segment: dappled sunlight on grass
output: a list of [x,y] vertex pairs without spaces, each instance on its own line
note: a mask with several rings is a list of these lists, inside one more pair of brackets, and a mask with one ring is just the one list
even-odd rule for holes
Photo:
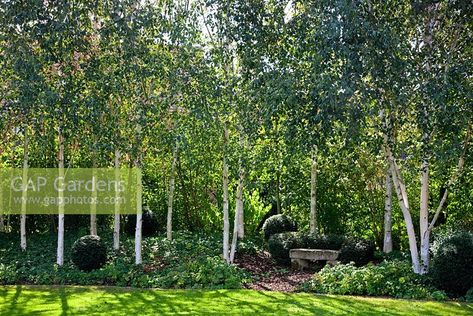
[[137,314],[143,315],[162,314],[183,314],[196,313],[207,314],[211,313],[220,314],[277,314],[286,315],[292,313],[304,314],[351,315],[459,315],[470,315],[473,309],[471,305],[452,302],[443,303],[426,301],[415,301],[360,297],[315,295],[304,293],[287,293],[244,290],[143,290],[127,288],[103,287],[73,287],[21,286],[0,287],[0,307],[1,315],[33,314],[38,315],[101,314],[116,315]]

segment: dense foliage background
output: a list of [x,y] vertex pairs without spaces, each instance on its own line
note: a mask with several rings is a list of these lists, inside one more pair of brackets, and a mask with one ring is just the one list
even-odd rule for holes
[[[432,217],[432,235],[450,228],[473,231],[473,155],[469,147],[473,123],[472,84],[472,1],[307,1],[192,0],[184,1],[20,1],[0,0],[0,167],[56,167],[64,143],[65,168],[92,167],[139,166],[143,169],[144,205],[153,212],[159,232],[165,232],[169,203],[170,183],[174,183],[172,196],[172,230],[206,233],[222,231],[227,200],[230,220],[235,214],[238,188],[242,185],[245,233],[259,236],[265,219],[274,214],[290,214],[302,231],[312,229],[323,235],[342,235],[370,239],[380,251],[383,247],[385,216],[386,177],[392,177],[392,236],[394,250],[408,250],[418,243],[430,245],[430,235],[413,242],[408,232],[423,232]],[[27,217],[26,232],[33,235],[57,231],[56,215],[32,215]],[[14,239],[20,229],[20,215],[2,216],[0,229]],[[91,223],[88,216],[66,216],[66,234],[86,229]],[[98,216],[99,234],[106,240],[112,235],[112,216]],[[316,202],[315,227],[311,227],[311,195]],[[228,197],[225,171],[228,166]],[[411,225],[405,215],[413,216]]]

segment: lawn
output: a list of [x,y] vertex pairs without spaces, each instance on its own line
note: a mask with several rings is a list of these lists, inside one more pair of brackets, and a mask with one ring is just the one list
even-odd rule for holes
[[274,314],[287,315],[291,313],[303,314],[332,315],[444,315],[471,315],[473,311],[473,304],[463,304],[452,302],[446,303],[343,296],[328,296],[299,293],[287,293],[246,290],[146,290],[125,288],[103,287],[73,287],[21,286],[0,286],[0,315],[19,315],[23,314],[46,315],[96,315],[100,314],[119,315],[192,314]]

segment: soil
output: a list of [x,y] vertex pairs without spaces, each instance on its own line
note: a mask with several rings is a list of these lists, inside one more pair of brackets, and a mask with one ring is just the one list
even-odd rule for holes
[[236,257],[235,262],[239,267],[251,273],[254,282],[246,285],[246,288],[257,290],[264,290],[284,292],[295,292],[300,284],[311,279],[314,274],[315,270],[306,270],[302,271],[291,269],[291,267],[279,265],[273,260],[268,252],[260,252],[255,254],[243,254]]

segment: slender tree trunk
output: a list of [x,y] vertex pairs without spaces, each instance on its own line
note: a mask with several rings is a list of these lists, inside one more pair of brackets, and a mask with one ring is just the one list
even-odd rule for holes
[[135,166],[137,169],[137,190],[136,205],[137,213],[136,218],[135,241],[135,264],[140,265],[142,262],[142,192],[141,173],[140,164],[136,161]]
[[[114,206],[114,219],[113,242],[113,248],[115,251],[119,250],[120,244],[120,204],[118,201],[120,192],[119,192],[117,188],[116,187],[115,196],[116,200]],[[120,152],[117,148],[115,151],[115,159],[114,163],[115,171],[115,181],[117,181],[117,184],[120,179]]]
[[312,153],[311,176],[311,186],[310,209],[310,233],[313,234],[317,233],[317,208],[316,210],[317,202],[316,196],[317,192],[317,175],[318,171],[317,160],[317,149],[315,146]]
[[[237,242],[238,238],[244,238],[243,211],[243,198],[244,178],[244,174],[243,161],[240,155],[239,162],[239,180],[237,189],[236,200],[235,216],[234,223],[234,227],[231,246],[230,257],[230,262],[233,264],[234,260],[237,247]],[[240,136],[240,143],[242,146],[242,139]]]
[[229,262],[232,263],[234,262],[234,259],[237,247],[238,233],[238,226],[239,214],[239,210],[237,206],[236,208],[234,222],[234,226],[232,238],[230,254]]
[[20,241],[21,248],[24,252],[27,246],[26,235],[26,223],[27,191],[26,189],[27,185],[28,163],[28,145],[29,141],[27,133],[27,129],[25,126],[24,137],[24,142],[23,173],[22,186],[23,184],[22,197],[21,211],[20,224]]
[[393,248],[392,235],[392,177],[389,168],[386,176],[385,185],[386,193],[385,198],[384,221],[384,233],[383,252],[387,253],[391,252]]
[[[238,232],[237,237],[243,240],[244,236],[244,208],[243,195],[245,175],[245,167],[244,169],[242,154],[240,154],[239,161],[239,179],[237,188],[236,201],[236,214],[238,214],[237,221],[237,230]],[[243,151],[244,146],[244,142],[243,137],[240,131],[240,147]]]
[[[90,214],[90,234],[93,235],[97,235],[97,215],[96,213],[97,209],[97,205],[95,203],[91,203],[90,206],[91,213]],[[97,168],[95,154],[94,152],[92,171],[93,177],[93,182],[94,182],[92,194],[92,199],[95,200],[97,199],[96,180],[97,175],[96,168]]]
[[395,190],[404,219],[404,222],[406,226],[412,263],[413,271],[418,274],[421,273],[421,268],[419,260],[419,256],[416,235],[409,206],[409,202],[406,188],[400,171],[397,165],[391,149],[391,144],[394,143],[393,133],[383,110],[380,110],[380,116],[382,121],[384,132],[383,139],[384,137],[384,147],[386,159],[387,160],[393,183]]
[[[63,199],[64,197],[64,193],[61,189],[58,192],[59,203],[58,204],[58,233],[57,256],[57,265],[62,266],[64,262],[64,203]],[[59,184],[62,185],[64,178],[64,140],[61,128],[59,128],[59,133],[58,137],[59,143],[59,153],[58,157],[59,177]]]
[[428,230],[429,222],[429,212],[428,208],[429,196],[429,164],[428,160],[424,157],[421,170],[421,182],[420,205],[420,243],[420,250],[421,268],[421,272],[424,273],[428,270],[429,262],[429,254],[430,234]]
[[224,130],[224,135],[223,158],[223,223],[223,257],[225,261],[229,262],[229,210],[228,189],[228,181],[229,183],[228,174],[228,167],[226,158],[226,154],[229,135],[227,123],[225,123]]
[[175,171],[177,162],[178,148],[178,144],[177,139],[176,141],[173,152],[173,158],[171,168],[170,178],[169,185],[168,206],[167,219],[167,238],[168,240],[172,240],[172,222],[173,208],[173,204],[175,185]]
[[243,197],[244,179],[244,175],[242,170],[240,170],[240,176],[237,188],[236,201],[236,211],[235,211],[238,216],[236,219],[237,233],[237,237],[241,239],[245,238],[244,237],[244,216],[243,211],[244,207],[243,202]]
[[415,231],[409,207],[409,204],[405,187],[397,165],[393,159],[391,154],[391,170],[394,186],[404,218],[405,223],[408,236],[410,250],[413,268],[414,272],[419,274],[422,272],[419,260],[419,256]]

